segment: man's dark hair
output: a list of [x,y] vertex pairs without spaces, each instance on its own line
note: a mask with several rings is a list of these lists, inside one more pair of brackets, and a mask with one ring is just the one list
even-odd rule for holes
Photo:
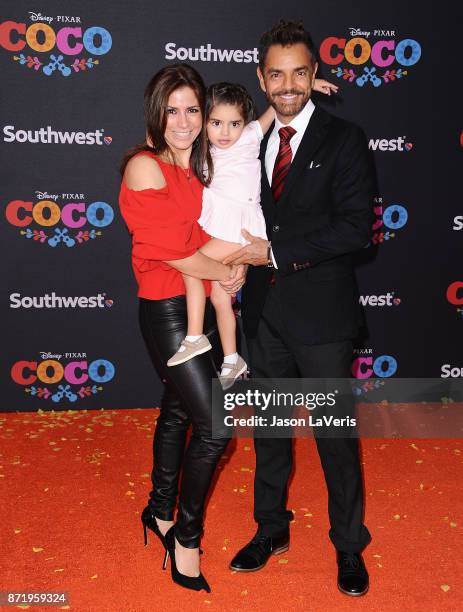
[[304,28],[302,21],[297,22],[281,20],[270,29],[261,36],[259,43],[259,68],[263,71],[268,50],[271,46],[276,45],[287,46],[299,43],[303,43],[307,48],[310,54],[312,66],[317,62],[317,51],[310,34]]
[[239,84],[224,82],[220,82],[209,86],[206,93],[206,108],[205,113],[206,123],[209,119],[212,111],[215,106],[219,104],[226,104],[238,107],[245,124],[247,124],[256,117],[254,104],[252,99],[245,87]]

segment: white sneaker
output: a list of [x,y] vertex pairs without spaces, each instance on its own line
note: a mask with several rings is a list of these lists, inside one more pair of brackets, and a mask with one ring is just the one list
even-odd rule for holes
[[[172,367],[183,363],[191,359],[196,356],[211,350],[212,347],[207,337],[203,334],[195,341],[182,340],[179,350],[167,361],[167,366]],[[184,349],[180,351],[180,347],[184,346]]]
[[220,374],[219,377],[223,389],[225,390],[231,387],[236,379],[247,371],[247,364],[241,356],[238,356],[236,364],[224,363],[222,365],[221,370],[227,369],[229,371],[225,374]]

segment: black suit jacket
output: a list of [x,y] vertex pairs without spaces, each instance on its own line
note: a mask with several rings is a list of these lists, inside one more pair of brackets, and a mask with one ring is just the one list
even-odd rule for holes
[[[304,344],[320,344],[355,338],[362,320],[351,254],[366,246],[370,239],[373,221],[373,200],[375,188],[374,172],[365,136],[360,128],[351,123],[331,115],[319,107],[316,107],[286,177],[282,194],[278,203],[274,201],[265,170],[265,152],[271,129],[262,143],[261,151],[262,175],[261,203],[266,222],[267,232],[277,264],[275,287],[280,299],[283,322],[290,334]],[[264,266],[249,267],[242,297],[242,315],[245,334],[251,338],[255,336],[269,286],[272,270]]]

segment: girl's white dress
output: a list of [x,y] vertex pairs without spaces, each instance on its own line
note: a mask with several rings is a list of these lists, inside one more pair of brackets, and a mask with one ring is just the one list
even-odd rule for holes
[[198,222],[209,235],[226,241],[239,243],[243,245],[248,243],[242,235],[240,230],[245,229],[253,235],[267,240],[265,222],[260,203],[261,169],[261,163],[258,159],[261,141],[263,136],[259,121],[252,121],[244,128],[238,141],[225,150],[212,145],[211,152],[213,163],[213,176],[210,186],[203,190],[202,212]]

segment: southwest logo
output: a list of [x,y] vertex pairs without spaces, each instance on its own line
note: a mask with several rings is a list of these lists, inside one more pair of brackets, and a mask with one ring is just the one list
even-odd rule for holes
[[359,303],[363,306],[377,307],[392,306],[397,306],[401,304],[401,299],[398,297],[394,297],[394,292],[388,292],[387,294],[377,295],[361,295],[359,298]]
[[441,378],[448,378],[450,377],[454,378],[463,377],[463,367],[454,367],[453,368],[451,364],[443,364],[441,367]]
[[177,47],[176,42],[170,42],[165,45],[165,60],[188,61],[215,62],[258,63],[258,48],[244,50],[238,49],[225,49],[215,48],[209,43],[196,48],[188,47]]
[[369,149],[373,151],[381,151],[385,152],[390,151],[407,151],[407,152],[411,151],[413,147],[413,143],[409,142],[406,142],[406,136],[401,136],[391,139],[370,139],[368,145]]
[[72,16],[45,16],[40,13],[29,12],[28,17],[31,23],[24,21],[6,20],[0,24],[0,46],[7,51],[13,52],[12,58],[18,65],[23,66],[38,74],[43,74],[49,77],[56,73],[66,77],[78,73],[84,73],[99,65],[101,57],[107,54],[112,46],[112,36],[106,28],[99,26],[93,26],[83,29],[81,23],[81,18]]
[[111,144],[112,140],[110,136],[103,137],[104,129],[98,129],[94,131],[85,132],[77,131],[65,131],[53,130],[51,126],[43,127],[32,130],[17,129],[12,125],[8,125],[3,127],[3,139],[5,143],[11,143],[15,142],[19,143],[42,144],[65,144],[88,145],[103,145],[103,141],[107,145]]
[[105,299],[106,294],[100,293],[95,296],[59,296],[54,292],[40,296],[23,296],[18,292],[10,294],[10,308],[13,309],[74,309],[78,308],[89,309],[103,308],[107,307],[110,308],[114,303],[112,299]]
[[419,42],[410,38],[399,39],[395,30],[376,29],[372,30],[363,30],[357,27],[350,27],[348,36],[329,36],[322,41],[319,51],[321,61],[331,68],[331,73],[337,77],[361,87],[368,85],[378,88],[384,84],[392,83],[402,79],[408,75],[410,68],[419,62],[422,51]]

